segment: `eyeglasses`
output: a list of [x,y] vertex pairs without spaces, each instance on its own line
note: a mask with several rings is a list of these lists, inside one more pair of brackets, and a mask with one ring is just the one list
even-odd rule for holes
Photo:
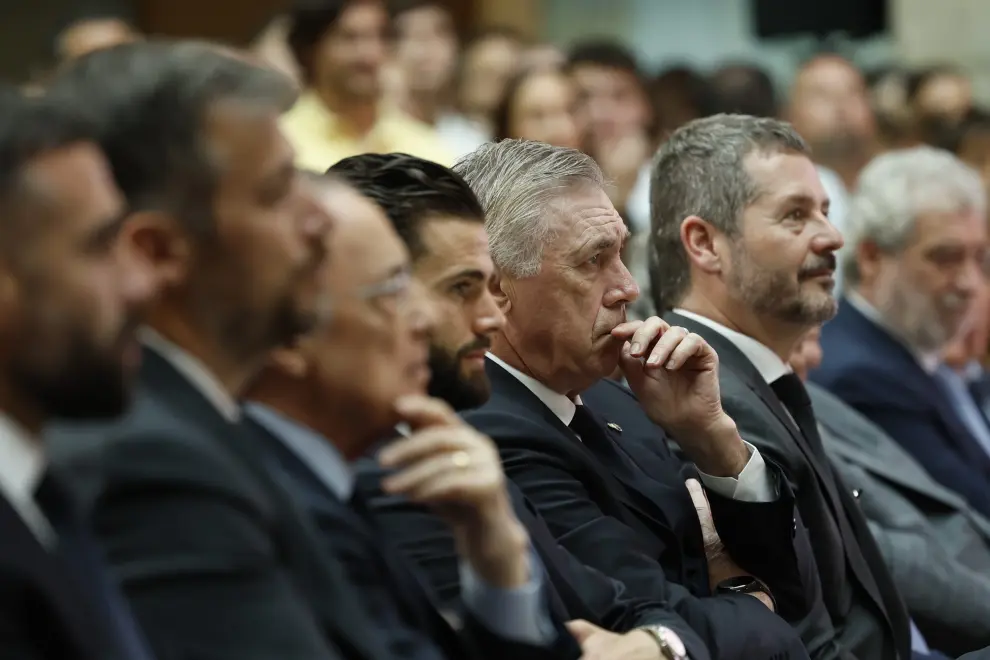
[[359,289],[355,296],[360,300],[367,301],[385,314],[394,314],[400,311],[408,301],[413,276],[407,267],[386,279]]

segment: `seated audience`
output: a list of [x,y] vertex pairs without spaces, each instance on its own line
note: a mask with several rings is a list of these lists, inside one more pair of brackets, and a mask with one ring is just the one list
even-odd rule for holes
[[[491,337],[505,322],[488,287],[493,271],[480,203],[461,177],[440,165],[402,154],[357,156],[340,162],[329,171],[345,178],[381,206],[411,253],[413,277],[430,293],[439,318],[430,339],[430,393],[461,411],[484,404],[491,388],[485,370],[485,351],[491,346]],[[643,653],[643,657],[703,659],[710,656],[702,641],[670,607],[658,599],[629,598],[624,586],[582,563],[559,544],[518,488],[510,481],[506,484],[514,507],[546,569],[552,592],[568,619],[583,619],[582,631],[604,628],[582,639],[586,653],[594,649],[615,659]],[[356,487],[367,501],[379,529],[409,557],[416,561],[443,602],[458,605],[462,593],[456,539],[441,517],[404,497],[385,494],[381,489],[382,469],[373,457],[359,460]]]
[[[333,318],[290,348],[275,351],[268,366],[248,389],[247,422],[271,469],[287,484],[296,502],[316,523],[320,547],[328,562],[340,562],[360,601],[346,606],[364,606],[375,613],[376,629],[365,632],[383,641],[390,658],[566,659],[580,657],[580,650],[560,622],[555,624],[548,609],[542,567],[530,552],[528,535],[510,507],[496,450],[491,441],[470,428],[444,403],[423,396],[429,379],[428,338],[436,319],[428,295],[410,276],[409,253],[378,206],[349,187],[324,198],[340,219],[330,240],[330,264],[323,276],[324,291],[333,305]],[[382,439],[394,435],[396,424],[406,423],[411,431],[382,450],[380,461],[396,470],[384,485],[389,492],[435,508],[450,525],[457,539],[464,573],[462,627],[451,626],[416,573],[369,518],[349,464]]]
[[529,69],[522,72],[507,85],[505,95],[494,113],[494,140],[521,139],[538,141],[561,147],[576,148],[580,146],[581,133],[575,113],[576,96],[577,92],[571,79],[559,69]]
[[[966,503],[959,495],[937,483],[911,455],[866,418],[817,384],[805,382],[815,412],[825,451],[845,486],[862,509],[882,555],[913,619],[931,647],[953,655],[990,646],[990,522]],[[818,329],[812,329],[796,347],[789,364],[804,381],[808,371],[817,368],[822,358]]]
[[126,206],[96,141],[96,130],[66,108],[7,94],[0,98],[0,269],[0,330],[4,337],[0,359],[0,650],[0,655],[9,660],[151,660],[145,641],[107,568],[78,507],[61,476],[48,465],[48,451],[41,433],[44,424],[55,417],[74,420],[110,418],[121,413],[129,402],[138,361],[136,332],[139,315],[158,282],[146,262],[136,257],[123,222]]
[[849,215],[850,245],[843,264],[849,286],[834,320],[822,327],[823,363],[809,376],[872,421],[909,452],[937,482],[963,496],[978,512],[990,517],[990,454],[953,405],[954,392],[946,381],[940,353],[961,326],[971,302],[984,284],[987,244],[986,197],[978,175],[947,152],[920,147],[888,153],[877,158],[864,172]]
[[463,128],[480,132],[484,137],[474,148],[489,140],[493,134],[493,119],[496,108],[505,94],[505,88],[524,65],[526,46],[521,35],[509,28],[495,27],[480,31],[465,43],[455,77],[456,103],[464,122],[460,123]]
[[456,157],[468,153],[487,140],[489,135],[455,110],[455,77],[460,51],[456,27],[448,4],[437,0],[393,0],[390,6],[394,30],[394,55],[391,68],[395,78],[395,103],[412,117],[434,128],[450,153]]
[[[795,527],[793,501],[782,475],[739,437],[734,423],[719,406],[716,383],[717,359],[706,343],[658,321],[625,323],[625,306],[637,298],[638,288],[618,256],[628,232],[605,193],[602,171],[583,153],[535,142],[508,140],[484,146],[455,166],[483,204],[495,275],[489,285],[507,321],[494,335],[486,364],[492,395],[485,405],[465,413],[466,419],[497,442],[507,474],[539,512],[558,541],[581,561],[624,583],[632,596],[665,600],[702,638],[715,658],[806,657],[799,640],[773,611],[790,620],[803,617],[815,596],[805,590],[815,583],[806,538]],[[692,473],[668,450],[666,431],[678,438],[698,469]],[[700,525],[695,506],[706,494],[691,476],[704,482],[718,534],[709,517]],[[606,378],[620,365],[634,392]]]
[[327,660],[358,658],[376,660],[393,657],[374,634],[376,613],[360,609],[357,595],[339,565],[325,560],[315,542],[315,530],[276,480],[267,474],[263,457],[242,426],[237,397],[274,348],[291,341],[321,320],[325,309],[319,281],[331,219],[323,212],[293,165],[293,150],[277,127],[280,114],[294,101],[294,87],[281,73],[253,65],[233,51],[197,43],[144,42],[97,52],[79,60],[61,76],[50,93],[60,102],[74,105],[100,122],[97,136],[129,205],[128,237],[163,280],[162,290],[147,312],[135,406],[115,423],[100,425],[64,424],[50,431],[60,462],[93,503],[91,522],[156,657]]
[[391,24],[384,0],[316,0],[311,3],[299,3],[292,12],[288,43],[300,67],[305,91],[283,119],[282,126],[296,151],[296,163],[301,167],[321,172],[340,159],[365,152],[405,151],[441,162],[452,160],[446,148],[433,128],[386,102],[383,96],[382,71],[389,55]]
[[609,184],[607,191],[612,202],[624,218],[629,214],[627,208],[643,167],[649,160],[655,147],[651,135],[654,119],[651,105],[636,57],[632,52],[620,44],[609,41],[590,41],[577,44],[569,54],[567,68],[578,90],[578,112],[584,132],[584,151],[593,157],[603,171]]
[[[832,292],[836,253],[843,240],[828,220],[828,200],[805,142],[785,121],[739,115],[718,115],[691,123],[674,133],[658,152],[653,171],[654,258],[651,263],[652,292],[657,310],[666,310],[665,321],[701,336],[719,355],[718,382],[722,408],[733,420],[740,436],[783,469],[812,540],[825,612],[815,610],[801,628],[812,657],[910,658],[911,636],[908,615],[858,506],[828,463],[805,389],[786,364],[795,345],[807,331],[835,314],[836,302]],[[687,452],[682,437],[674,435]]]

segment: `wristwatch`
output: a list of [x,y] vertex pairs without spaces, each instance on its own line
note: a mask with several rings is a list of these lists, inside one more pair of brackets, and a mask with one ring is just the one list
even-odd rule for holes
[[663,660],[689,660],[684,644],[676,633],[662,625],[649,625],[638,628],[652,637],[659,647]]
[[738,576],[726,579],[716,585],[716,593],[725,594],[729,593],[750,594],[761,593],[767,595],[770,600],[773,607],[773,611],[777,612],[777,604],[772,593],[766,584],[754,576]]

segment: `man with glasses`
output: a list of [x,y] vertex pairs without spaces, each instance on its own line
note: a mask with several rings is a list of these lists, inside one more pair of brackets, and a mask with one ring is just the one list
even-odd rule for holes
[[[331,239],[329,268],[325,271],[324,290],[332,303],[332,320],[290,348],[274,351],[268,367],[249,392],[248,416],[273,468],[316,522],[324,551],[344,565],[360,596],[354,606],[375,613],[378,634],[393,658],[521,658],[577,658],[581,651],[565,629],[549,615],[540,564],[531,554],[528,535],[512,510],[497,451],[491,441],[460,421],[443,402],[424,396],[429,379],[429,339],[434,323],[434,308],[421,287],[410,277],[410,255],[382,212],[373,202],[341,183],[330,178],[323,185],[321,201],[341,218]],[[384,488],[439,510],[455,532],[461,557],[463,609],[456,627],[440,610],[411,565],[396,552],[366,514],[364,500],[355,491],[351,464],[401,423],[410,430],[382,452],[379,459],[395,471]]]

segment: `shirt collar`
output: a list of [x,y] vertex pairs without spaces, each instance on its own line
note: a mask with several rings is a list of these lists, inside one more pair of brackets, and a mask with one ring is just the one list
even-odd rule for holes
[[241,415],[240,408],[234,398],[201,361],[151,328],[143,327],[139,333],[143,344],[157,353],[182,375],[230,422],[237,422]]
[[725,326],[708,318],[684,309],[674,308],[674,312],[704,325],[714,330],[731,342],[756,368],[766,383],[772,383],[783,376],[792,372],[791,367],[785,362],[771,349],[753,338]]
[[329,440],[312,429],[263,404],[248,401],[245,405],[246,414],[269,431],[277,438],[310,469],[322,483],[344,502],[349,501],[354,490],[354,476],[350,466]]
[[567,426],[573,419],[577,405],[583,405],[579,395],[573,401],[568,397],[552,390],[531,376],[527,375],[507,364],[492,353],[488,353],[486,357],[499,365],[526,387]]
[[938,351],[925,353],[917,350],[906,341],[901,334],[888,323],[880,312],[865,298],[855,290],[847,290],[845,294],[846,299],[850,305],[865,317],[886,332],[905,347],[927,374],[934,375],[942,361]]
[[46,466],[45,454],[40,440],[34,438],[18,423],[6,415],[0,413],[0,489],[9,500],[20,503],[32,501]]

